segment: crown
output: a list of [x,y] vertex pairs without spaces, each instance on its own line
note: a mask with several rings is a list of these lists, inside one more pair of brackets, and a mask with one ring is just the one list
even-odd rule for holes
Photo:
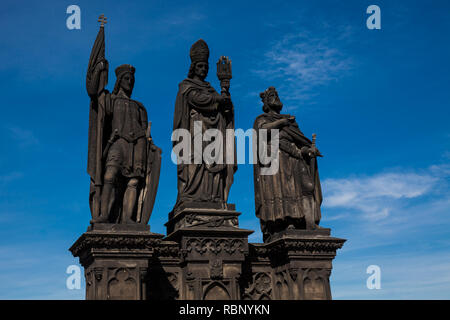
[[121,65],[115,69],[116,77],[119,78],[124,74],[128,72],[134,75],[135,71],[135,67],[132,66],[128,64],[125,64]]
[[208,62],[209,54],[209,49],[205,41],[201,39],[200,39],[191,46],[190,52],[190,56],[191,60],[193,63],[200,62]]
[[275,92],[275,93],[277,92],[275,88],[276,87],[271,86],[270,87],[265,90],[265,91],[260,93],[260,94],[261,99],[264,103],[267,96],[268,97],[270,93]]

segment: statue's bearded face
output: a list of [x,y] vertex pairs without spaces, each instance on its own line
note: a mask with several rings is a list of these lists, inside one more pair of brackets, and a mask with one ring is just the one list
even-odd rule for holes
[[209,66],[207,62],[198,62],[195,64],[194,73],[194,74],[200,78],[202,80],[204,80],[208,74]]
[[279,112],[282,110],[283,105],[279,98],[279,97],[276,91],[271,91],[273,92],[270,92],[268,97],[267,98],[267,103],[270,107],[271,109],[276,111]]
[[122,78],[120,83],[120,87],[125,91],[131,93],[133,89],[134,85],[134,79],[135,81],[133,74],[129,73],[126,73]]

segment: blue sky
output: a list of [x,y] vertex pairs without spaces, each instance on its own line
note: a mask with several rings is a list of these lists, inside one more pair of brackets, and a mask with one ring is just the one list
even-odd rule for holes
[[[277,87],[286,112],[295,115],[305,135],[317,134],[317,145],[325,156],[318,161],[325,199],[321,225],[332,228],[332,235],[349,239],[335,259],[331,281],[333,297],[337,299],[450,299],[450,130],[449,126],[450,76],[450,4],[446,1],[298,1],[228,1],[225,5],[211,1],[143,1],[139,2],[83,1],[3,1],[0,13],[0,85],[2,93],[0,132],[0,257],[0,299],[84,299],[84,290],[66,289],[66,267],[79,263],[67,250],[87,228],[90,218],[88,203],[89,178],[86,172],[88,117],[89,102],[84,83],[89,54],[98,29],[97,16],[103,12],[108,18],[106,29],[106,55],[111,67],[109,86],[111,90],[115,80],[112,69],[125,62],[137,68],[134,97],[147,107],[155,143],[163,149],[162,171],[156,203],[150,222],[152,232],[165,233],[164,224],[176,198],[176,166],[170,161],[172,119],[178,83],[186,77],[189,65],[189,47],[200,38],[206,40],[211,50],[209,82],[218,87],[214,64],[221,54],[233,60],[232,95],[236,111],[236,128],[249,129],[262,110],[258,94],[270,85]],[[251,165],[240,165],[229,198],[241,213],[241,227],[255,230],[249,241],[261,242],[259,223],[254,214],[253,173]],[[377,264],[381,269],[381,290],[369,290],[366,286],[366,267]],[[81,30],[68,30],[66,9],[71,3],[81,7]],[[381,30],[368,30],[366,9],[371,3],[381,7]]]

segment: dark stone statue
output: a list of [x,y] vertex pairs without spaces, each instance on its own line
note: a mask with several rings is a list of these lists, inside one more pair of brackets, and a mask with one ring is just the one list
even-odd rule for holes
[[[221,83],[221,95],[205,80],[208,74],[209,66],[208,62],[209,54],[209,49],[205,41],[199,39],[190,49],[191,64],[188,73],[188,77],[179,84],[179,89],[176,100],[173,130],[184,129],[189,131],[191,142],[191,151],[189,161],[177,164],[178,182],[178,194],[174,212],[183,204],[190,206],[201,203],[216,204],[226,209],[228,194],[233,181],[233,175],[237,168],[236,163],[226,164],[226,148],[224,147],[222,161],[207,163],[202,156],[200,161],[195,161],[195,143],[198,143],[194,133],[195,123],[200,123],[202,137],[207,129],[216,129],[221,132],[224,146],[232,142],[227,140],[226,129],[234,129],[234,111],[229,91],[231,75],[231,61],[222,56],[217,64],[218,71],[217,75]],[[202,151],[208,143],[201,139]]]
[[[278,155],[279,167],[276,173],[271,175],[261,175],[262,163],[258,160],[254,167],[255,204],[256,214],[260,221],[264,239],[275,233],[283,230],[302,229],[312,230],[321,228],[318,226],[321,216],[320,206],[322,201],[321,187],[318,174],[316,157],[321,155],[315,145],[314,135],[312,141],[305,137],[293,116],[286,114],[280,114],[283,106],[274,87],[270,87],[260,94],[262,100],[264,113],[258,116],[254,123],[254,128],[259,136],[260,129],[279,129],[279,150]],[[267,143],[269,145],[271,137],[269,133]]]
[[108,62],[105,58],[104,21],[102,17],[102,23],[91,53],[86,80],[86,89],[91,100],[90,105],[88,162],[87,170],[91,178],[90,199],[90,205],[93,223],[147,224],[152,210],[158,185],[161,160],[161,150],[154,145],[150,133],[150,126],[147,116],[147,112],[143,104],[131,98],[135,80],[135,67],[125,64],[116,68],[115,72],[117,79],[112,93],[105,89],[108,78]]

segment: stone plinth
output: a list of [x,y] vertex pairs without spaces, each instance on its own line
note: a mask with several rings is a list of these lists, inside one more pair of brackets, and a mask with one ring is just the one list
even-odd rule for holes
[[331,293],[329,279],[332,268],[332,261],[336,255],[336,251],[341,248],[346,240],[330,237],[330,229],[319,229],[317,230],[287,230],[272,237],[269,242],[262,244],[250,244],[250,252],[247,259],[241,285],[241,294],[243,299],[308,300],[331,300]]
[[163,235],[151,233],[148,226],[137,224],[128,225],[114,224],[97,224],[89,227],[87,231],[73,244],[70,250],[75,257],[79,257],[80,264],[85,268],[86,290],[86,300],[146,300],[148,271],[149,263],[155,254],[155,248],[159,248]]
[[99,224],[91,226],[74,244],[69,250],[78,258],[85,269],[86,287],[86,300],[108,300],[117,299],[140,300],[207,300],[211,299],[234,300],[289,300],[332,299],[329,280],[336,251],[342,247],[346,240],[332,237],[329,229],[305,230],[286,230],[273,235],[263,243],[248,243],[248,237],[253,231],[239,228],[238,221],[239,212],[235,211],[232,205],[228,209],[198,208],[183,208],[165,224],[171,232],[165,239],[161,234],[151,233],[148,226],[138,225]]
[[167,228],[167,233],[169,238],[173,238],[172,234],[179,229],[204,228],[229,227],[238,227],[238,216],[241,214],[235,210],[235,204],[228,204],[225,209],[222,205],[213,203],[201,203],[203,202],[196,203],[192,203],[184,204],[174,212],[169,213],[169,220],[165,225]]
[[181,274],[180,285],[180,299],[193,300],[208,300],[219,299],[226,300],[230,299],[235,300],[240,299],[239,279],[242,272],[242,266],[248,253],[248,237],[253,231],[239,228],[238,221],[239,212],[234,211],[234,205],[227,205],[227,208],[184,207],[175,214],[171,214],[171,218],[167,224],[168,234],[166,240],[174,241],[180,244],[180,270]]

